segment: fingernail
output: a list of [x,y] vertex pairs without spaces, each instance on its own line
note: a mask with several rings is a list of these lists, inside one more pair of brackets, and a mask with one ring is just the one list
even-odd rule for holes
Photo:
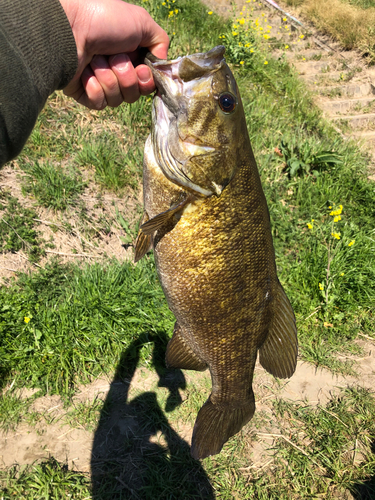
[[110,62],[111,66],[115,66],[119,71],[123,71],[127,69],[130,59],[126,54],[119,54],[112,56]]
[[142,66],[144,67],[140,67],[137,72],[138,78],[141,83],[148,83],[151,78],[152,77],[150,69],[146,66]]

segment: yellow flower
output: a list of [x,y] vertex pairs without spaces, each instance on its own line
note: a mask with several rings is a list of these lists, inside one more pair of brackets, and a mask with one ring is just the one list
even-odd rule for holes
[[264,61],[264,65],[267,65],[268,63],[268,61]]
[[162,5],[165,6],[166,4],[166,2],[163,2]]
[[330,209],[332,209],[332,206],[327,207]]
[[245,20],[243,18],[239,20],[239,22],[241,25],[245,24]]
[[341,216],[339,215],[338,215],[334,217],[334,222],[337,222],[341,220]]
[[289,45],[285,45],[285,49],[288,49],[289,47]]
[[209,10],[208,15],[212,15],[213,13],[214,12],[210,11]]
[[24,317],[24,321],[25,323],[29,323],[31,319],[32,318],[26,317]]
[[[341,205],[339,205],[339,208],[330,212],[331,217],[332,216],[336,216],[341,215],[343,208],[343,206]],[[331,208],[333,207],[328,207]]]
[[167,17],[172,17],[174,13],[173,10],[171,11],[169,11],[169,16]]
[[353,244],[354,246],[355,240],[351,240],[353,241],[350,241],[350,243],[348,245],[350,248]]
[[319,288],[320,290],[324,290],[324,285],[321,283],[319,283]]
[[302,33],[299,38],[302,39],[304,38],[304,35]]
[[286,16],[285,18],[284,16],[283,21],[286,22],[287,20]]
[[344,272],[343,272],[339,274],[341,275],[339,276],[344,276]]
[[253,53],[254,51],[253,47],[252,49],[251,47],[250,52]]
[[240,61],[240,64],[243,65],[244,63],[244,61]]
[[232,34],[233,36],[237,36],[238,34],[238,32],[233,31]]
[[238,28],[238,25],[234,24],[233,25],[232,27],[235,29]]
[[174,13],[177,15],[179,11],[178,9],[175,9]]
[[266,40],[270,38],[271,37],[267,34],[263,35],[263,36]]
[[340,240],[341,236],[341,233],[331,233],[331,236],[338,240]]
[[313,225],[311,223],[307,223],[307,226],[310,230],[313,229]]

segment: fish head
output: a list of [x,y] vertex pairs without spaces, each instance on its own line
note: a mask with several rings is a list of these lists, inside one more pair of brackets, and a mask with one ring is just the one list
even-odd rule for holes
[[224,58],[225,47],[218,46],[208,52],[193,54],[173,60],[161,60],[150,54],[146,58],[146,63],[151,69],[157,89],[154,99],[153,110],[152,144],[154,157],[166,177],[173,182],[198,196],[220,195],[225,186],[229,184],[240,164],[240,153],[243,137],[247,138],[246,123],[238,88],[232,73]]

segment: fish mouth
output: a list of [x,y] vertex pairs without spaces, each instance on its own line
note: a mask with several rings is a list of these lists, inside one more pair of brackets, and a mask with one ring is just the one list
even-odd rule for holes
[[[189,97],[193,95],[195,86],[199,83],[199,79],[209,75],[220,69],[224,61],[223,55],[226,49],[222,46],[218,46],[206,53],[199,53],[178,58],[170,61],[158,59],[151,54],[146,55],[145,62],[151,69],[157,89],[154,99],[153,110],[153,117],[152,141],[155,157],[163,172],[169,180],[199,195],[208,196],[215,194],[220,195],[223,187],[206,179],[204,186],[193,181],[189,174],[187,166],[192,157],[212,155],[217,153],[215,148],[205,145],[196,137],[180,137],[178,124],[186,115]],[[203,169],[200,177],[204,177]]]

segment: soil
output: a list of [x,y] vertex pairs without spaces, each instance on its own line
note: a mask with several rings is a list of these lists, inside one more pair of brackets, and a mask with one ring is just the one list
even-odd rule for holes
[[[168,396],[168,383],[164,385],[156,372],[138,367],[130,380],[113,381],[111,377],[96,380],[91,384],[81,387],[73,401],[73,405],[82,402],[92,403],[96,398],[111,403],[106,417],[97,415],[99,425],[90,429],[72,421],[68,414],[72,408],[66,408],[63,401],[57,396],[38,397],[31,408],[42,416],[35,425],[20,424],[15,430],[0,434],[0,463],[4,468],[16,464],[27,464],[52,456],[78,470],[85,472],[96,466],[95,460],[108,460],[116,450],[113,429],[118,429],[116,435],[139,441],[143,447],[152,445],[165,446],[165,436],[160,427],[147,434],[138,419],[139,404],[143,408],[157,397],[163,400]],[[263,467],[267,462],[275,435],[280,432],[277,421],[272,417],[272,407],[270,401],[276,397],[296,401],[302,401],[312,405],[323,404],[339,389],[355,384],[371,389],[375,386],[375,343],[367,339],[357,341],[364,351],[361,359],[354,359],[356,376],[333,375],[330,371],[299,361],[296,372],[290,380],[278,381],[265,372],[258,363],[255,371],[254,390],[257,402],[257,414],[268,414],[271,418],[266,426],[254,427],[251,421],[243,431],[257,435],[257,440],[252,441],[250,458],[254,467]],[[57,256],[64,261],[79,261],[96,262],[103,258],[114,256],[121,259],[132,258],[132,248],[124,249],[120,237],[124,235],[124,229],[114,223],[109,234],[99,229],[94,241],[81,234],[76,212],[70,209],[63,215],[39,209],[39,228],[45,241],[52,235],[56,246],[38,265],[43,266],[52,258]],[[317,43],[310,36],[310,41],[301,43],[289,56],[304,79],[313,87],[319,76],[319,88],[329,87],[327,72],[322,72],[323,64],[319,67],[314,62],[325,61],[330,68],[335,68],[341,59],[340,48],[334,43],[335,50],[331,52]],[[369,97],[371,102],[374,91],[374,81],[371,72],[366,69],[358,55],[354,52],[344,54],[351,67],[361,68],[349,81],[358,88],[364,83],[368,93],[358,96],[348,95],[344,88],[342,97],[333,98],[328,95],[318,99],[327,115],[336,120],[344,117],[344,113],[336,110],[345,108],[353,115],[353,108],[358,109],[358,103],[345,101]],[[114,202],[128,218],[136,217],[139,204],[142,200],[142,194],[130,192],[120,197],[104,194],[98,204],[96,186],[87,188],[83,197],[93,219],[98,220],[103,214],[115,221]],[[36,268],[22,251],[16,254],[4,254],[0,256],[0,277],[7,279],[19,272]],[[179,394],[181,404],[188,397],[189,385],[197,384],[205,389],[209,386],[208,374],[185,372],[186,387],[179,381],[173,395]],[[20,190],[18,177],[20,173],[15,162],[15,168],[4,168],[0,174],[0,184],[19,198]],[[161,415],[180,440],[190,446],[193,421],[185,420],[172,423],[167,421],[159,404]],[[232,8],[227,0],[205,0],[208,8],[227,16]],[[359,135],[374,140],[373,127],[362,124]],[[72,231],[68,234],[63,230],[55,232],[51,228],[62,226],[65,221],[72,225]],[[19,396],[26,398],[31,396],[30,391],[25,391]],[[240,9],[244,3],[237,0],[236,5]],[[324,44],[333,42],[321,36]],[[33,200],[26,198],[26,203],[33,204]],[[352,132],[345,134],[349,137],[356,135]],[[349,87],[347,81],[342,87]]]

